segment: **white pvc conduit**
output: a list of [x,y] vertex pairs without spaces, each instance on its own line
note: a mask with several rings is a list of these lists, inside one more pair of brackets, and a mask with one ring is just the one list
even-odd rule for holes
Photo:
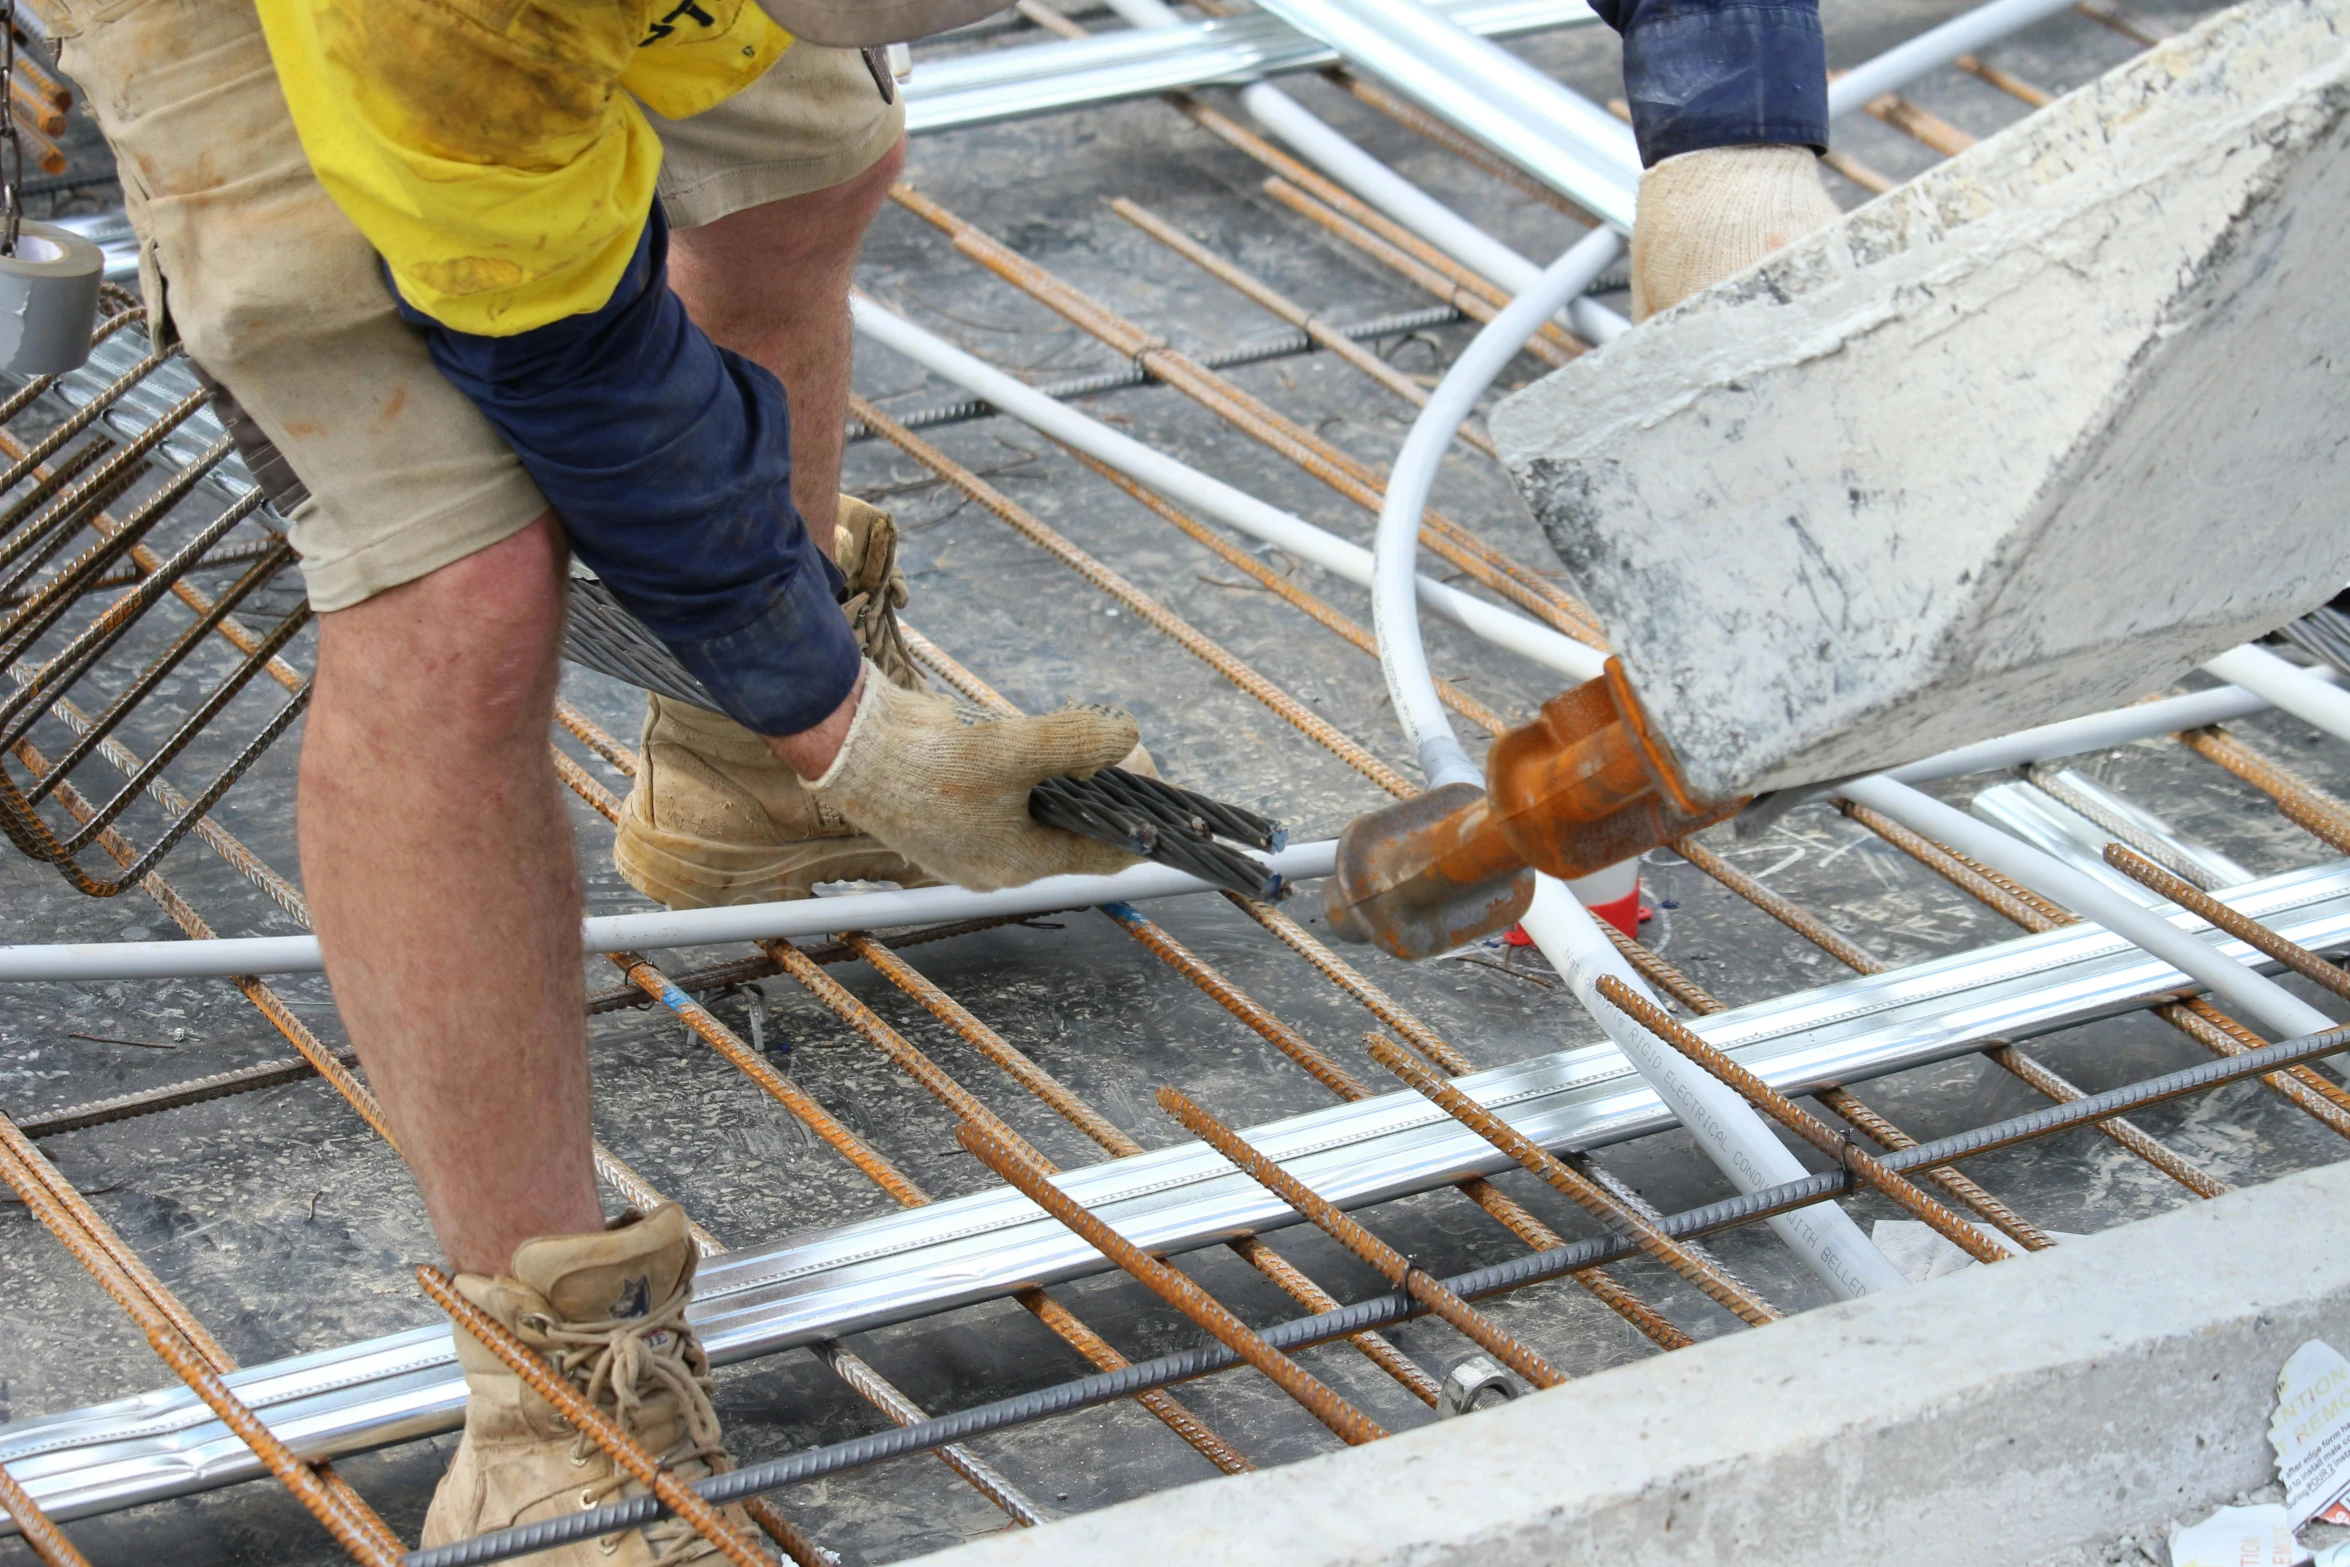
[[2070,9],[2075,0],[1992,0],[1877,56],[1829,82],[1828,106],[1831,119],[1858,111],[1877,96],[1897,90],[1930,71],[1941,68],[2016,31]]
[[[1536,288],[1520,296],[1481,330],[1448,371],[1415,422],[1393,467],[1379,524],[1373,592],[1375,625],[1391,699],[1432,788],[1457,781],[1482,786],[1482,772],[1467,758],[1447,722],[1426,663],[1412,588],[1420,519],[1445,448],[1474,404],[1538,325],[1620,255],[1622,240],[1610,229],[1588,235],[1546,270]],[[1804,1167],[1745,1101],[1598,996],[1597,980],[1608,973],[1653,1002],[1655,997],[1562,882],[1538,874],[1535,897],[1521,924],[1582,1004],[1741,1193],[1804,1177]],[[1767,1222],[1839,1299],[1904,1286],[1907,1278],[1868,1241],[1841,1208],[1821,1203]]]
[[[1532,290],[1543,271],[1539,265],[1481,229],[1392,170],[1278,89],[1259,83],[1242,91],[1241,103],[1261,125],[1342,186],[1474,272],[1516,295]],[[1565,306],[1568,326],[1587,340],[1604,344],[1631,328],[1628,318],[1580,295]],[[1637,167],[1627,177],[1636,190]]]
[[[660,911],[586,919],[582,925],[582,951],[593,953],[830,936],[846,930],[877,930],[1004,916],[1011,917],[1212,890],[1208,882],[1147,861],[1110,876],[1059,876],[991,893],[949,886],[679,911]],[[323,966],[314,936],[0,947],[0,983],[158,979],[318,972]],[[1289,882],[1328,876],[1335,858],[1335,839],[1289,847],[1264,859]]]
[[1886,815],[2030,887],[2168,963],[2285,1039],[2334,1028],[2335,1022],[2266,977],[2220,954],[2213,946],[2178,928],[2161,914],[2000,829],[1882,774],[1841,784],[1835,792]]
[[[1535,898],[1521,924],[1553,967],[1568,982],[1579,1001],[1742,1194],[1804,1177],[1809,1173],[1739,1094],[1688,1061],[1598,994],[1597,981],[1606,973],[1654,1003],[1655,996],[1561,881],[1538,875]],[[1909,1281],[1835,1204],[1822,1202],[1765,1221],[1839,1298],[1850,1299],[1906,1285]]]
[[2273,705],[2339,738],[2350,742],[2350,695],[2314,673],[2261,648],[2247,644],[2210,659],[2203,666],[2206,672],[2252,692]]
[[[1437,472],[1452,439],[1476,403],[1526,340],[1565,300],[1575,297],[1622,253],[1623,240],[1611,229],[1600,229],[1578,242],[1475,336],[1447,372],[1416,419],[1391,470],[1378,526],[1372,582],[1374,621],[1385,678],[1399,720],[1432,789],[1459,781],[1482,785],[1482,772],[1463,752],[1445,716],[1427,662],[1417,620],[1416,559],[1422,515]],[[1604,668],[1605,656],[1589,649],[1590,679]]]
[[[1111,466],[1175,501],[1308,561],[1349,582],[1368,588],[1374,572],[1371,552],[1114,431],[859,295],[851,300],[856,330],[980,397],[1008,415]],[[1420,577],[1416,589],[1429,610],[1486,641],[1576,680],[1588,679],[1604,665],[1604,654],[1512,611]]]
[[2213,726],[2270,710],[2274,703],[2240,686],[2231,685],[2065,720],[1955,749],[1887,770],[1883,776],[1909,784],[1989,771],[2111,748],[2156,735]]

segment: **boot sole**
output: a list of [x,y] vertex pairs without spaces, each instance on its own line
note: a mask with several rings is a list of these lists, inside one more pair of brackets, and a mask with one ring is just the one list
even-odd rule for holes
[[939,885],[937,881],[872,838],[861,834],[775,845],[744,845],[669,832],[647,824],[637,815],[632,798],[618,823],[613,851],[614,866],[633,888],[673,910],[809,898],[820,883],[861,880],[892,881],[908,887]]

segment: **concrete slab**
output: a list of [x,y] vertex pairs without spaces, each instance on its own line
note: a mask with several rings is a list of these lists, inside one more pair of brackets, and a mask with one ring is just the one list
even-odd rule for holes
[[2339,1245],[2341,1215],[2350,1211],[2350,1162],[2305,1172],[2046,1252],[1849,1303],[1597,1375],[1463,1419],[1288,1467],[1163,1493],[1076,1519],[923,1557],[929,1567],[1125,1567],[1140,1544],[1162,1559],[1270,1567],[1607,1562],[1609,1567],[1902,1561],[1906,1567],[2026,1562],[2207,1509],[2274,1478],[2266,1432],[2279,1365],[2309,1337],[2350,1343],[2350,1249]]
[[2213,653],[2302,613],[2350,580],[2350,532],[2340,527],[2350,451],[2342,442],[2350,321],[2337,264],[2350,233],[2350,10],[2341,0],[2286,0],[2227,11],[1504,402],[1490,422],[1507,462],[1699,792],[1718,798],[1875,769],[2018,725],[2128,700]]

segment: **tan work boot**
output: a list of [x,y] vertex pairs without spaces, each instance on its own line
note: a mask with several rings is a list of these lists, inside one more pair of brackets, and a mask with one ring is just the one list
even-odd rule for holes
[[[808,898],[819,883],[860,880],[891,881],[907,886],[936,885],[935,880],[809,796],[802,781],[777,759],[757,735],[723,715],[650,695],[634,787],[625,803],[614,844],[614,864],[632,887],[672,909]],[[927,689],[894,617],[908,596],[890,515],[845,495],[840,500],[833,552],[852,589],[843,609],[867,658],[890,680],[910,691]]]
[[[677,1475],[689,1481],[732,1469],[710,1401],[706,1358],[683,1317],[697,1258],[682,1210],[670,1204],[645,1217],[630,1213],[604,1233],[537,1238],[516,1249],[510,1276],[458,1275],[457,1288],[467,1299],[506,1326]],[[426,1547],[448,1544],[490,1530],[565,1516],[645,1493],[602,1449],[577,1432],[486,1347],[460,1328],[453,1337],[469,1393],[463,1437],[428,1511],[422,1538]],[[541,1567],[675,1567],[723,1558],[682,1519],[666,1517],[617,1535],[587,1539],[531,1556]],[[721,1513],[746,1538],[758,1538],[744,1509],[729,1505]]]

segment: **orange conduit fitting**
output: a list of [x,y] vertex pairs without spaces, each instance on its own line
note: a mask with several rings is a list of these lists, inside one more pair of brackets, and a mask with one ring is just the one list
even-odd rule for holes
[[1487,752],[1484,788],[1458,781],[1357,819],[1342,833],[1336,870],[1325,886],[1325,911],[1334,933],[1411,960],[1444,951],[1518,922],[1532,901],[1536,871],[1565,881],[1589,875],[1737,813],[1745,800],[1705,801],[1691,797],[1669,750],[1649,733],[1645,714],[1618,660],[1609,659],[1601,678],[1578,685],[1546,702],[1536,720],[1502,735]]
[[1562,1385],[1566,1379],[1553,1365],[1439,1283],[1435,1278],[1307,1187],[1177,1090],[1162,1087],[1156,1098],[1161,1107],[1225,1158],[1430,1311],[1539,1388]]
[[2009,1254],[1902,1175],[1893,1172],[1726,1055],[1610,975],[1602,975],[1596,988],[1611,1004],[1780,1123],[1982,1263],[2004,1261]]
[[1387,1431],[1261,1337],[1193,1281],[1168,1264],[1148,1255],[1105,1222],[1062,1194],[1042,1168],[981,1127],[966,1122],[956,1130],[959,1143],[977,1159],[1266,1376],[1350,1446],[1385,1438]]
[[609,1417],[488,1314],[458,1294],[448,1273],[428,1265],[416,1269],[423,1291],[450,1316],[455,1326],[489,1349],[578,1432],[604,1450],[611,1458],[737,1567],[772,1567],[762,1552],[727,1523],[716,1507],[690,1488]]

